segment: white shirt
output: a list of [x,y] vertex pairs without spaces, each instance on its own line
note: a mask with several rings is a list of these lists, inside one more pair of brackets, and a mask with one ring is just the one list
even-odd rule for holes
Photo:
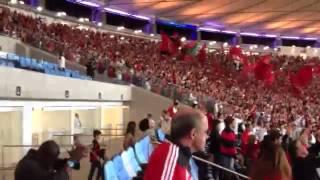
[[66,60],[64,56],[63,55],[60,59],[59,67],[61,68],[65,68],[65,64]]
[[75,118],[74,121],[74,128],[76,129],[80,129],[82,126],[81,122],[79,118]]
[[266,129],[261,127],[257,127],[256,129],[255,127],[255,134],[260,142],[263,141],[265,135],[267,135],[267,130]]

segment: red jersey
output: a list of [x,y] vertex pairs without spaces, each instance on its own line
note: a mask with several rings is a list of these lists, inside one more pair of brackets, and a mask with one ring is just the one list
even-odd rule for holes
[[144,176],[144,180],[192,180],[190,166],[189,161],[190,163],[191,153],[189,148],[178,146],[172,143],[168,142],[164,142],[157,147],[154,151],[151,156],[146,170]]
[[168,111],[168,112],[170,116],[171,117],[172,117],[177,113],[177,109],[173,106],[170,106],[167,111]]

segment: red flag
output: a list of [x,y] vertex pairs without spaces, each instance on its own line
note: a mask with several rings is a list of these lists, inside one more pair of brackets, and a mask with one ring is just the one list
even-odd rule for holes
[[301,68],[300,69],[295,75],[292,75],[291,80],[291,81],[295,88],[296,87],[304,88],[310,85],[312,81],[313,72],[312,71],[312,67],[310,66],[305,66]]
[[169,55],[170,53],[170,48],[169,48],[171,40],[170,39],[167,34],[166,34],[162,32],[161,35],[161,40],[160,49],[160,53]]
[[199,50],[198,55],[198,59],[201,64],[205,64],[204,63],[206,59],[206,44],[203,44],[202,48]]

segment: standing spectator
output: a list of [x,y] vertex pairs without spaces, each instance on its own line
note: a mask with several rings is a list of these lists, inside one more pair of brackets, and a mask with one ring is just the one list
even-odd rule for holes
[[65,71],[66,65],[66,60],[64,56],[64,53],[61,52],[59,58],[59,69],[63,71]]
[[168,108],[168,112],[171,118],[178,112],[179,102],[178,100],[175,100],[173,104],[173,105]]
[[50,180],[69,180],[68,170],[69,168],[76,169],[80,169],[80,160],[85,156],[86,152],[86,148],[80,145],[75,148],[69,152],[70,159],[59,159],[60,149],[58,145],[53,141],[47,141],[40,145],[38,150],[31,149],[18,163],[15,170],[15,180],[45,180],[43,179]]
[[87,69],[87,75],[93,78],[94,80],[95,75],[95,71],[96,63],[94,58],[92,58],[94,57],[90,58],[86,65]]
[[135,135],[136,127],[136,123],[134,121],[130,121],[127,126],[126,133],[124,139],[123,146],[124,150],[125,150],[131,146],[134,145],[135,141]]
[[161,118],[160,116],[160,121],[159,126],[165,134],[169,135],[170,134],[171,124],[171,118],[167,110],[163,110],[162,113]]
[[90,161],[91,165],[89,174],[88,179],[88,180],[92,180],[93,177],[96,170],[97,168],[97,172],[96,179],[99,180],[101,179],[99,178],[103,178],[103,173],[102,168],[101,159],[104,159],[105,151],[105,149],[101,149],[99,144],[101,137],[101,132],[98,130],[94,130],[93,135],[94,138],[92,142],[92,148],[90,154]]
[[280,145],[273,144],[269,144],[269,146],[264,148],[267,148],[262,155],[252,167],[251,175],[250,176],[252,180],[291,180],[292,177],[291,172],[291,168],[287,159],[285,153]]
[[74,134],[81,134],[82,132],[82,125],[81,121],[79,117],[79,114],[77,113],[75,113],[74,124],[73,122],[74,130]]
[[[220,164],[224,167],[229,169],[234,170],[234,167],[237,150],[236,152],[236,136],[234,131],[235,125],[235,120],[230,116],[228,116],[225,120],[225,129],[222,131],[220,141],[221,142],[220,149],[221,155],[220,160]],[[223,173],[222,176],[224,180],[231,180],[232,178],[231,174],[229,173]]]
[[189,180],[194,179],[198,179],[197,175],[193,174],[196,177],[192,177],[190,162],[192,153],[205,150],[205,145],[207,137],[207,131],[208,129],[207,120],[204,114],[199,111],[191,109],[185,109],[187,110],[182,110],[177,113],[172,121],[171,134],[170,134],[172,142],[165,142],[157,146],[153,152],[144,175],[144,180],[151,180],[149,179],[158,180],[162,179],[169,180],[180,180],[184,179]]

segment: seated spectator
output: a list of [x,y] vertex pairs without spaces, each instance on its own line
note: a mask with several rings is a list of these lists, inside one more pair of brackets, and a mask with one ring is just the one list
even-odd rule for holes
[[130,147],[134,145],[135,141],[135,135],[136,127],[136,123],[134,121],[130,121],[127,126],[126,133],[124,139],[123,146],[124,150],[125,150]]
[[24,180],[28,179],[37,180],[45,180],[43,179],[52,180],[66,180],[70,179],[68,173],[68,169],[72,168],[73,169],[80,169],[80,163],[79,163],[82,158],[86,156],[87,150],[84,146],[78,146],[73,150],[69,152],[71,158],[67,159],[59,159],[58,157],[60,153],[60,149],[58,145],[53,141],[47,141],[40,145],[38,150],[31,149],[18,163],[15,170],[15,180]]

